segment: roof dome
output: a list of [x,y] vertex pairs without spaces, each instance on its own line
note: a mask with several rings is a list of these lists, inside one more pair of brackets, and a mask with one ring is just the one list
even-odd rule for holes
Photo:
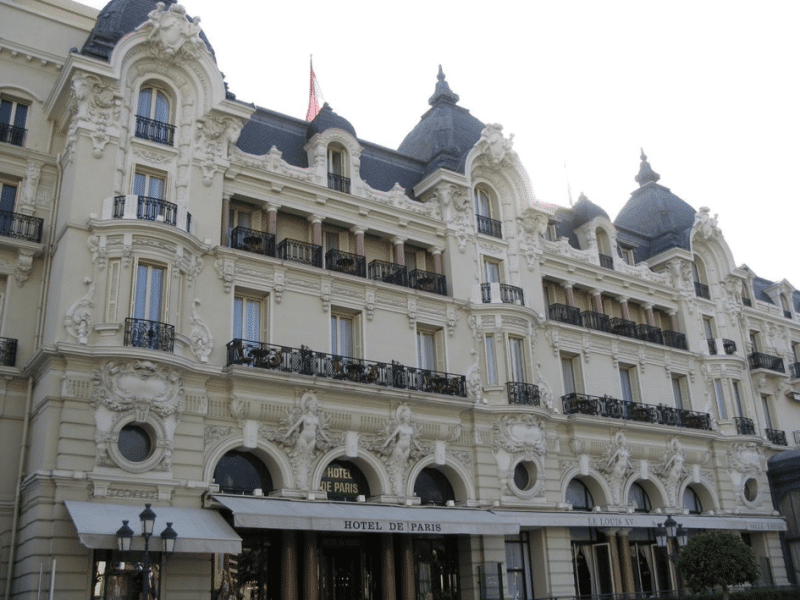
[[426,174],[440,168],[444,168],[460,172],[464,171],[466,155],[480,138],[486,125],[470,114],[468,110],[456,105],[460,97],[451,91],[440,64],[435,91],[429,101],[431,108],[421,118],[419,123],[405,138],[398,148],[399,152],[427,163]]
[[306,134],[306,140],[308,140],[316,134],[321,133],[328,129],[335,128],[343,130],[356,137],[356,131],[350,122],[333,111],[327,101],[314,119],[309,125]]
[[[91,56],[106,61],[110,58],[114,48],[122,37],[132,32],[140,25],[148,20],[149,13],[156,9],[159,1],[163,2],[166,10],[175,4],[176,0],[111,0],[99,13],[95,26],[81,49],[81,54]],[[215,59],[214,51],[202,30],[199,35],[205,43],[211,55]]]
[[573,218],[573,227],[577,228],[597,217],[601,216],[610,220],[608,215],[604,209],[590,201],[582,192],[577,202],[572,208]]

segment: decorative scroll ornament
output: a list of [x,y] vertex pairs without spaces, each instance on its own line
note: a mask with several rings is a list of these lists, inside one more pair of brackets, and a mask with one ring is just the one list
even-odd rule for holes
[[409,460],[412,457],[416,459],[424,456],[426,452],[419,443],[421,425],[412,421],[411,411],[407,404],[402,404],[396,409],[395,418],[387,422],[383,430],[378,435],[378,440],[384,440],[382,445],[377,449],[387,466],[394,494],[399,497],[405,496],[404,489]]
[[183,382],[177,371],[166,368],[150,361],[140,360],[125,363],[121,362],[108,362],[95,372],[94,385],[91,404],[93,410],[103,407],[116,412],[135,410],[137,422],[145,422],[150,411],[161,417],[175,416],[179,418],[183,410],[184,398]]
[[206,363],[213,349],[213,336],[209,328],[200,317],[196,307],[200,305],[200,300],[195,298],[193,302],[191,317],[190,322],[191,326],[190,337],[192,351],[201,362]]
[[154,57],[171,62],[178,58],[196,58],[205,48],[205,44],[201,38],[200,17],[192,19],[186,15],[185,7],[177,3],[165,10],[164,2],[159,2],[154,10],[148,14],[148,20],[137,28],[143,31],[149,31],[148,38],[150,52]]
[[542,456],[546,454],[547,448],[542,420],[531,415],[526,414],[518,417],[504,416],[493,425],[494,437],[492,446],[495,453],[502,449],[513,454],[522,454],[526,460],[531,460],[536,456]]
[[88,344],[88,337],[91,333],[93,329],[93,316],[95,285],[91,278],[86,278],[83,282],[89,286],[87,293],[77,301],[67,310],[64,323],[67,332],[78,340],[79,344],[84,345]]

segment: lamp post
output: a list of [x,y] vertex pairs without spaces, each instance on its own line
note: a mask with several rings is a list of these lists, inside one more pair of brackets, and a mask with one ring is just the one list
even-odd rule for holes
[[[150,588],[151,566],[149,552],[149,544],[157,514],[151,508],[151,504],[145,504],[145,508],[139,515],[144,543],[144,561],[141,568],[143,576],[143,600],[150,600]],[[123,520],[123,525],[116,532],[119,552],[130,552],[134,531],[128,526],[129,520]],[[178,534],[172,527],[172,523],[168,522],[166,527],[160,535],[162,539],[164,553],[168,556],[173,552]]]
[[[679,551],[672,551],[670,542],[677,543],[677,547],[680,548],[686,545],[688,537],[688,532],[682,525],[677,523],[670,515],[665,522],[656,526],[656,542],[658,547],[663,550],[668,559],[674,564],[678,561],[680,556]],[[679,571],[676,568],[678,593],[678,598],[681,598],[682,592],[682,583]]]

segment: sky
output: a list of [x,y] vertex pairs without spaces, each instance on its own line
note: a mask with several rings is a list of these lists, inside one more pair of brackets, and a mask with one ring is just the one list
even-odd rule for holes
[[[747,264],[757,275],[775,281],[786,279],[800,290],[800,263],[796,247],[800,225],[800,189],[792,182],[800,164],[800,38],[800,3],[795,0],[615,1],[408,0],[392,4],[370,0],[280,2],[257,0],[182,0],[189,15],[201,17],[201,25],[215,51],[218,65],[238,99],[303,119],[308,105],[309,55],[327,103],[353,125],[359,138],[395,149],[427,109],[440,63],[459,104],[483,122],[502,124],[527,171],[537,200],[566,206],[582,192],[614,219],[634,189],[642,148],[665,186],[696,209],[706,205],[716,215],[737,265]],[[102,9],[106,0],[89,0],[83,3]]]

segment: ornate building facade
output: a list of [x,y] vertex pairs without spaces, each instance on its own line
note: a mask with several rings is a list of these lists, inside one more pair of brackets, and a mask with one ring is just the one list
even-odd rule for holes
[[[175,2],[112,0],[100,13],[69,0],[0,0],[5,15],[0,28],[0,252],[2,474],[13,484],[0,493],[0,575],[6,598],[34,598],[42,589],[60,599],[139,598],[143,544],[136,518],[146,502],[157,515],[149,583],[165,598],[474,600],[500,596],[524,599],[667,591],[678,585],[673,566],[655,543],[655,528],[671,516],[690,532],[733,530],[751,545],[762,567],[762,583],[793,583],[800,553],[800,483],[778,472],[771,492],[767,465],[795,460],[800,426],[800,296],[788,281],[768,282],[736,262],[709,208],[694,209],[664,186],[642,152],[634,193],[615,220],[585,197],[568,209],[536,201],[529,177],[500,125],[483,123],[461,106],[440,69],[428,110],[395,151],[358,138],[354,126],[327,106],[309,123],[240,101],[228,90],[200,24]],[[168,524],[178,534],[174,554],[163,553],[158,533]],[[133,552],[116,549],[123,519],[134,529]]]

